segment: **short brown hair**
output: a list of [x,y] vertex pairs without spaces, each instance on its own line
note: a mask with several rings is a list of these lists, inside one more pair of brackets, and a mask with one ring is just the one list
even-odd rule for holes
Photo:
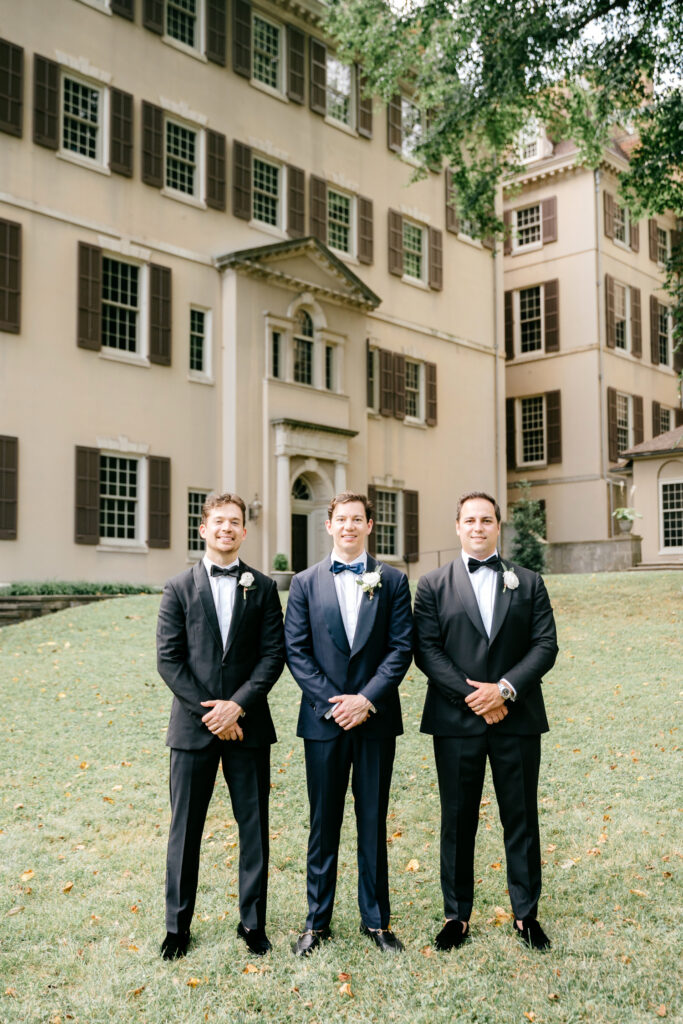
[[498,504],[494,497],[485,492],[475,491],[461,496],[458,502],[456,513],[456,521],[459,521],[463,504],[469,500],[476,499],[480,499],[488,501],[493,505],[497,521],[500,525],[501,519],[501,512]]
[[241,509],[242,515],[243,526],[246,525],[246,506],[244,501],[239,495],[228,492],[219,493],[214,491],[207,496],[202,508],[202,517],[201,522],[205,523],[213,509],[230,503],[235,505]]
[[335,509],[337,505],[354,502],[363,503],[367,521],[373,520],[374,510],[372,503],[365,494],[360,494],[349,491],[343,491],[334,496],[331,500],[327,511],[328,521],[331,521]]

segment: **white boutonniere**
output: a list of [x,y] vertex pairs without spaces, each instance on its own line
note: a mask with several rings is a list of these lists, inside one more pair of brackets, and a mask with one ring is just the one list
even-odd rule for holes
[[376,570],[363,573],[356,581],[358,585],[362,587],[363,591],[368,594],[369,600],[372,600],[374,596],[374,591],[382,586],[381,577],[381,567]]
[[513,569],[506,569],[504,563],[501,563],[503,567],[503,593],[508,589],[513,590],[517,589],[519,585],[519,580]]
[[243,572],[238,581],[238,586],[243,587],[243,592],[244,600],[246,600],[247,595],[247,591],[255,589],[254,575],[250,572]]

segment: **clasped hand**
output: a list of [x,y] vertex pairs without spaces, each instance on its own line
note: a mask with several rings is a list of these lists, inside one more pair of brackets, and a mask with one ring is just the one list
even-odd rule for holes
[[203,716],[202,721],[216,737],[222,740],[243,740],[243,732],[238,721],[243,712],[242,706],[231,700],[210,700],[201,702],[201,705],[212,709]]
[[491,683],[472,680],[468,678],[467,683],[476,689],[465,698],[465,702],[473,712],[484,719],[488,725],[495,724],[503,720],[508,713],[508,709],[496,683]]
[[343,729],[347,731],[365,722],[369,715],[372,702],[360,694],[344,694],[335,696],[329,699],[330,703],[335,705],[332,716],[337,724]]

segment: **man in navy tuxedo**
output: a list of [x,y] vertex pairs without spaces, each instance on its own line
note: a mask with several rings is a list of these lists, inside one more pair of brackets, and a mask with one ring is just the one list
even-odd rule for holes
[[337,874],[338,853],[345,798],[351,769],[358,838],[358,899],[361,916],[360,930],[385,952],[399,952],[404,946],[391,930],[386,839],[386,818],[397,735],[403,732],[398,688],[411,662],[412,620],[408,579],[401,571],[376,561],[364,548],[372,529],[372,508],[365,495],[343,492],[331,500],[326,528],[333,540],[332,556],[293,577],[287,604],[285,634],[288,665],[303,694],[296,733],[304,739],[310,818],[307,870],[308,918],[293,950],[298,956],[308,955],[329,937]]

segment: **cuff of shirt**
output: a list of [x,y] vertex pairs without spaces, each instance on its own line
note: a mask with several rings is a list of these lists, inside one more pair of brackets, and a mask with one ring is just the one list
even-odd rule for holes
[[512,691],[512,696],[510,699],[513,703],[517,698],[517,692],[514,686],[504,677],[500,680]]

